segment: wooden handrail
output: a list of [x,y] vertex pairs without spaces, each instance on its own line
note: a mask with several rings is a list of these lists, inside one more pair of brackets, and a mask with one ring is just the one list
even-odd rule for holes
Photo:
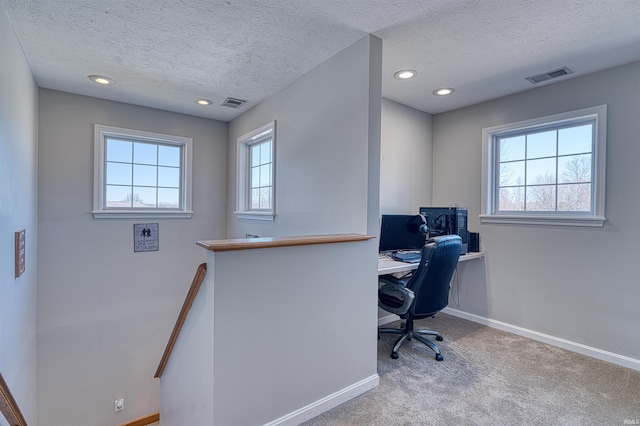
[[372,235],[354,234],[327,234],[325,235],[313,235],[282,237],[269,237],[238,239],[217,240],[203,241],[197,241],[197,245],[209,251],[218,252],[226,251],[245,250],[310,245],[340,243],[365,241],[376,237]]
[[119,426],[146,426],[160,421],[160,414],[161,413],[158,412],[145,416],[139,418],[122,424]]
[[206,274],[207,268],[206,263],[202,263],[198,267],[190,288],[184,302],[161,360],[154,377],[159,378],[161,377],[168,361],[174,346],[186,319],[188,313],[194,301]]
[[0,372],[0,410],[11,426],[27,426],[27,423],[23,416],[4,379]]

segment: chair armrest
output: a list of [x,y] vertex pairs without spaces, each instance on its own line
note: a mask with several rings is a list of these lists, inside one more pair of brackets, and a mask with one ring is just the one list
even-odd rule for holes
[[394,314],[401,315],[407,312],[412,304],[415,297],[414,292],[405,287],[406,282],[389,275],[379,277],[379,281],[382,285],[378,291],[378,307]]

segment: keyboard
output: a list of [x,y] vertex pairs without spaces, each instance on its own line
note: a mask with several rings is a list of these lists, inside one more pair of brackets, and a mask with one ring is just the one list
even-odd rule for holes
[[416,263],[420,261],[421,259],[421,254],[420,250],[415,252],[411,251],[412,252],[403,252],[395,253],[391,255],[391,258],[395,260],[404,262],[409,263]]

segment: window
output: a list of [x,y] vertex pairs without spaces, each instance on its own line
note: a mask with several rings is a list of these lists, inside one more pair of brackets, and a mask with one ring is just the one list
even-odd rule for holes
[[274,121],[238,138],[238,174],[237,209],[235,213],[237,218],[264,220],[275,220],[275,187],[274,183],[275,157],[275,121]]
[[604,193],[606,138],[606,105],[490,128],[483,130],[483,165],[482,222],[541,224],[583,226],[604,226]]
[[191,217],[191,188],[190,165],[192,140],[187,138],[100,125],[95,125],[95,143],[94,209],[93,214],[95,218],[145,218]]

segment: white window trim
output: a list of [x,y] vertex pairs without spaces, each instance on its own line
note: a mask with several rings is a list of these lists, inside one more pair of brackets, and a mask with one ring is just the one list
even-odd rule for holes
[[[543,225],[602,227],[606,221],[605,212],[606,141],[606,128],[607,105],[592,107],[503,125],[482,129],[482,171],[481,212],[480,219],[481,223]],[[512,130],[523,130],[534,129],[542,126],[559,125],[586,118],[595,119],[595,133],[596,141],[593,153],[595,160],[592,176],[592,197],[594,204],[594,211],[585,213],[567,212],[534,213],[524,212],[520,214],[509,214],[497,213],[493,211],[495,203],[496,176],[494,172],[495,160],[495,144],[496,136]]]
[[[256,129],[237,138],[237,178],[236,207],[235,216],[239,219],[246,219],[266,221],[275,221],[276,213],[275,207],[276,203],[276,160],[275,156],[276,148],[276,121],[274,120]],[[248,156],[252,138],[269,129],[272,129],[272,142],[271,147],[272,169],[272,205],[270,210],[262,210],[258,211],[250,209],[248,203],[248,187],[249,171]]]
[[[152,219],[173,218],[191,218],[193,214],[192,207],[192,178],[191,174],[192,160],[192,139],[190,138],[103,125],[95,123],[94,128],[94,198],[92,214],[94,218],[127,219],[133,219],[148,218]],[[182,170],[181,183],[183,187],[181,205],[183,206],[181,210],[122,209],[105,209],[103,204],[105,187],[104,183],[105,163],[105,139],[108,135],[125,138],[133,138],[137,140],[178,145],[182,146],[183,157],[181,166]]]

